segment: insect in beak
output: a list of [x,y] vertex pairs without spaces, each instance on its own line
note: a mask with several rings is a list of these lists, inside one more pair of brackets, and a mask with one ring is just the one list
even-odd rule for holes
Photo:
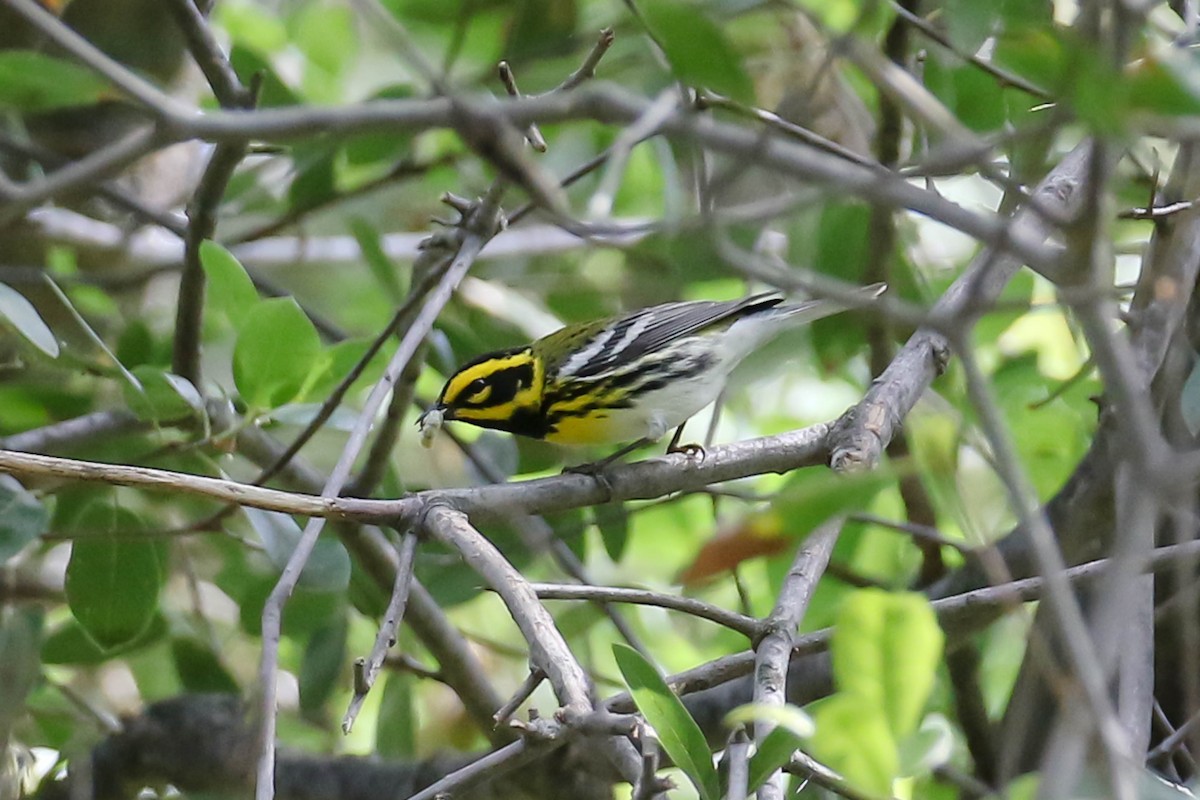
[[434,437],[442,426],[444,421],[453,418],[453,411],[439,404],[430,408],[418,418],[417,423],[420,433],[420,440],[423,447],[430,448]]

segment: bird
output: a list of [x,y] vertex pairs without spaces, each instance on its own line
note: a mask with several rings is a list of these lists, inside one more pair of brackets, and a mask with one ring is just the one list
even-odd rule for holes
[[434,403],[418,420],[422,442],[427,446],[445,421],[457,421],[563,445],[607,445],[633,443],[598,463],[605,464],[676,429],[667,452],[704,450],[693,444],[678,448],[685,421],[716,400],[733,369],[748,355],[783,331],[873,300],[885,291],[886,285],[876,284],[854,290],[851,304],[822,299],[790,303],[778,292],[761,293],[730,301],[686,301],[661,304],[617,316],[567,326],[528,344],[484,354],[464,364],[449,377]]

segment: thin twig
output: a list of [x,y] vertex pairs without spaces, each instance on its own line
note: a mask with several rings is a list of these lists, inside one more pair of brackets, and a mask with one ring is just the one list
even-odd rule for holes
[[803,776],[815,784],[838,796],[851,800],[880,800],[879,796],[863,792],[857,789],[840,775],[801,751],[797,751],[788,764],[783,768],[788,772]]
[[[754,703],[763,706],[783,707],[786,702],[786,689],[788,666],[797,629],[831,554],[844,522],[843,518],[835,518],[821,526],[809,536],[798,550],[792,565],[784,579],[775,607],[763,623],[764,636],[755,644],[755,668]],[[769,776],[758,791],[758,800],[783,800],[785,786],[782,771]],[[761,743],[775,727],[775,723],[765,718],[755,721],[754,739]]]
[[[498,75],[510,97],[518,98],[522,96],[516,82],[515,76],[508,61],[501,61],[498,65]],[[525,139],[536,152],[543,153],[547,151],[547,144],[541,132],[536,123],[531,123],[524,128]]]
[[657,775],[659,764],[661,746],[656,732],[648,725],[641,723],[636,730],[636,740],[641,756],[641,770],[631,796],[631,800],[650,800],[664,789]]
[[[936,599],[931,603],[951,644],[957,637],[966,636],[995,621],[1000,614],[1021,604],[1042,598],[1046,590],[1046,578],[1032,577]],[[755,654],[751,649],[722,657],[692,669],[666,677],[666,681],[677,694],[683,695],[725,683],[754,672]],[[1195,558],[1200,552],[1200,541],[1190,541],[1186,543],[1156,548],[1145,568],[1156,573],[1171,569],[1178,560]],[[833,629],[827,628],[799,636],[792,647],[792,659],[826,651]],[[1091,583],[1104,574],[1111,566],[1110,559],[1099,559],[1065,570],[1064,577],[1072,584]],[[636,709],[629,694],[622,693],[605,700],[604,707],[616,713],[633,713]]]
[[167,6],[183,33],[189,50],[221,106],[227,108],[247,108],[253,105],[254,92],[243,86],[229,60],[216,41],[204,15],[193,0],[169,0]]
[[[929,327],[917,330],[856,407],[844,417],[835,438],[831,464],[838,471],[869,469],[877,463],[884,449],[891,441],[899,425],[931,382],[944,368],[949,352],[947,336]],[[932,316],[948,320],[964,320],[986,308],[1000,293],[1021,263],[1010,253],[988,249],[975,258],[966,270],[934,305]],[[1085,142],[1064,159],[1041,183],[1035,193],[1042,206],[1060,209],[1068,216],[1080,208],[1083,192],[1079,191],[1091,157],[1091,146]],[[1008,228],[1009,234],[1044,239],[1052,233],[1043,216],[1026,210],[1017,214]]]
[[1002,68],[974,54],[963,52],[956,48],[951,40],[935,27],[900,3],[892,0],[888,3],[898,17],[928,38],[951,52],[956,56],[991,75],[1002,85],[1013,87],[1042,100],[1051,100],[1055,99],[1049,93],[1018,75]]
[[605,603],[625,603],[655,606],[678,611],[719,624],[752,639],[761,633],[761,625],[758,620],[699,600],[645,590],[616,587],[564,584],[533,583],[532,587],[541,600],[582,600],[601,601]]
[[607,487],[590,476],[569,474],[508,484],[421,492],[399,500],[373,500],[345,497],[323,497],[251,486],[243,483],[163,470],[0,451],[0,472],[180,492],[262,509],[302,515],[387,524],[414,522],[431,500],[448,503],[482,519],[511,519],[514,515],[548,513],[610,501],[657,498],[672,492],[693,490],[724,481],[820,464],[827,456],[825,440],[829,425],[820,423],[801,430],[712,448],[700,464],[680,453],[637,462],[615,465],[606,471]]
[[[42,453],[51,452],[68,447],[80,447],[95,441],[121,436],[149,428],[150,424],[139,419],[130,412],[122,410],[94,412],[86,415],[0,438],[0,450],[31,453]],[[39,270],[39,277],[44,273]]]
[[[167,142],[153,129],[146,126],[61,167],[40,180],[25,185],[0,197],[0,225],[9,222],[44,201],[80,186],[104,180],[120,172],[134,162],[162,147]],[[0,2],[25,2],[28,0],[0,0]]]
[[427,533],[459,553],[463,558],[501,597],[529,646],[531,662],[545,674],[568,713],[582,715],[591,711],[591,681],[580,666],[530,585],[486,539],[478,533],[463,514],[443,505],[434,504],[424,514],[424,526]]
[[[996,464],[1012,505],[1029,537],[1040,574],[1046,579],[1046,603],[1056,619],[1073,672],[1077,676],[1086,700],[1086,705],[1114,771],[1128,772],[1121,765],[1132,764],[1127,734],[1121,727],[1108,692],[1107,684],[1097,651],[1078,601],[1071,589],[1066,567],[1054,535],[1021,468],[1000,411],[970,349],[959,345],[957,349],[966,379],[968,393],[979,416],[981,426],[992,447]],[[1129,797],[1122,785],[1112,787],[1120,797]]]
[[[206,282],[199,251],[203,241],[214,238],[218,211],[229,182],[246,154],[249,140],[220,143],[213,151],[187,210],[188,226],[184,240],[185,252],[178,298],[172,362],[173,371],[196,386],[201,386],[201,336]],[[192,0],[172,0],[167,4],[183,33],[190,51],[223,108],[234,110],[251,110],[257,103],[262,84],[261,75],[256,75],[248,87],[242,84],[225,54],[219,48],[200,10]]]
[[[184,263],[179,287],[172,362],[172,371],[198,387],[202,385],[200,368],[201,348],[201,332],[206,290],[205,274],[200,257],[200,248],[203,242],[214,237],[218,210],[228,184],[246,152],[246,143],[223,143],[214,149],[195,193],[187,209],[188,225],[185,243]],[[193,0],[175,0],[191,7]]]
[[[159,226],[182,238],[186,231],[187,223],[183,215],[172,211],[153,208],[147,205],[142,199],[115,182],[104,182],[95,187],[95,192],[118,208],[127,211],[141,219]],[[58,168],[68,163],[68,159],[49,149],[30,142],[20,142],[0,133],[0,150],[48,166]],[[0,198],[5,194],[0,190]]]
[[[478,208],[464,224],[464,232],[452,264],[407,332],[389,363],[383,377],[374,387],[322,492],[324,500],[336,498],[349,478],[352,467],[365,442],[375,416],[400,374],[420,345],[456,286],[466,274],[483,244],[496,230],[499,210],[494,199]],[[260,753],[257,769],[256,800],[271,800],[274,794],[276,669],[283,607],[291,593],[324,525],[322,517],[312,517],[306,526],[276,585],[264,604],[262,619],[263,650],[259,678],[261,692]]]
[[746,800],[748,791],[750,746],[750,740],[743,726],[739,726],[735,729],[730,738],[725,749],[725,761],[728,766],[727,795],[725,800]]
[[615,33],[611,27],[600,30],[597,41],[579,68],[568,77],[552,91],[556,93],[566,92],[576,88],[595,76],[595,71],[599,63],[615,41]]
[[[472,526],[465,515],[445,505],[434,503],[425,511],[421,523],[427,533],[458,552],[469,566],[478,573],[501,598],[528,645],[531,663],[545,674],[561,705],[555,717],[570,725],[593,712],[593,688],[590,680],[555,625],[553,619],[539,602],[530,585],[493,545]],[[620,774],[632,782],[636,779],[639,769],[637,760],[627,740],[607,736],[600,744]]]
[[411,796],[407,800],[441,800],[465,793],[471,788],[483,782],[493,780],[502,775],[527,764],[542,755],[543,750],[527,745],[525,740],[519,740],[502,747],[486,755],[443,777],[423,790]]
[[543,670],[536,666],[532,666],[522,684],[504,705],[499,708],[493,716],[493,720],[497,726],[506,724],[516,711],[533,693],[537,688],[547,677]]
[[415,554],[418,540],[412,531],[403,534],[398,551],[398,561],[395,580],[390,600],[371,652],[360,671],[360,677],[355,680],[355,691],[342,722],[343,733],[349,733],[366,697],[376,680],[390,649],[395,643],[398,626],[403,619],[411,587]]

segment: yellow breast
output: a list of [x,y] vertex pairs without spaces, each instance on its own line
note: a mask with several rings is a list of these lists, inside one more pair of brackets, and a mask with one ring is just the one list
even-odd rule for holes
[[557,423],[554,431],[545,436],[545,440],[557,444],[571,445],[614,444],[640,438],[640,432],[629,437],[628,424],[621,420],[614,420],[611,411],[593,411],[584,416],[566,417]]

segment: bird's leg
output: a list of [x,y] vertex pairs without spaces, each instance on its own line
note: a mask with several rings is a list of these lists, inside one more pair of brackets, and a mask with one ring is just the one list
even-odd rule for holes
[[565,468],[562,472],[590,475],[598,478],[598,474],[613,463],[637,449],[654,441],[652,439],[642,438],[619,449],[610,455],[600,460]]
[[667,454],[678,453],[685,453],[689,459],[696,458],[702,463],[706,454],[703,445],[696,443],[692,443],[679,445],[686,422],[686,421],[676,429],[676,431],[666,449]]
[[613,494],[613,488],[610,481],[603,473],[606,468],[624,456],[645,445],[653,442],[653,439],[643,438],[619,449],[610,455],[600,460],[564,468],[563,474],[571,473],[591,476],[605,491],[606,495],[605,503],[611,501]]

